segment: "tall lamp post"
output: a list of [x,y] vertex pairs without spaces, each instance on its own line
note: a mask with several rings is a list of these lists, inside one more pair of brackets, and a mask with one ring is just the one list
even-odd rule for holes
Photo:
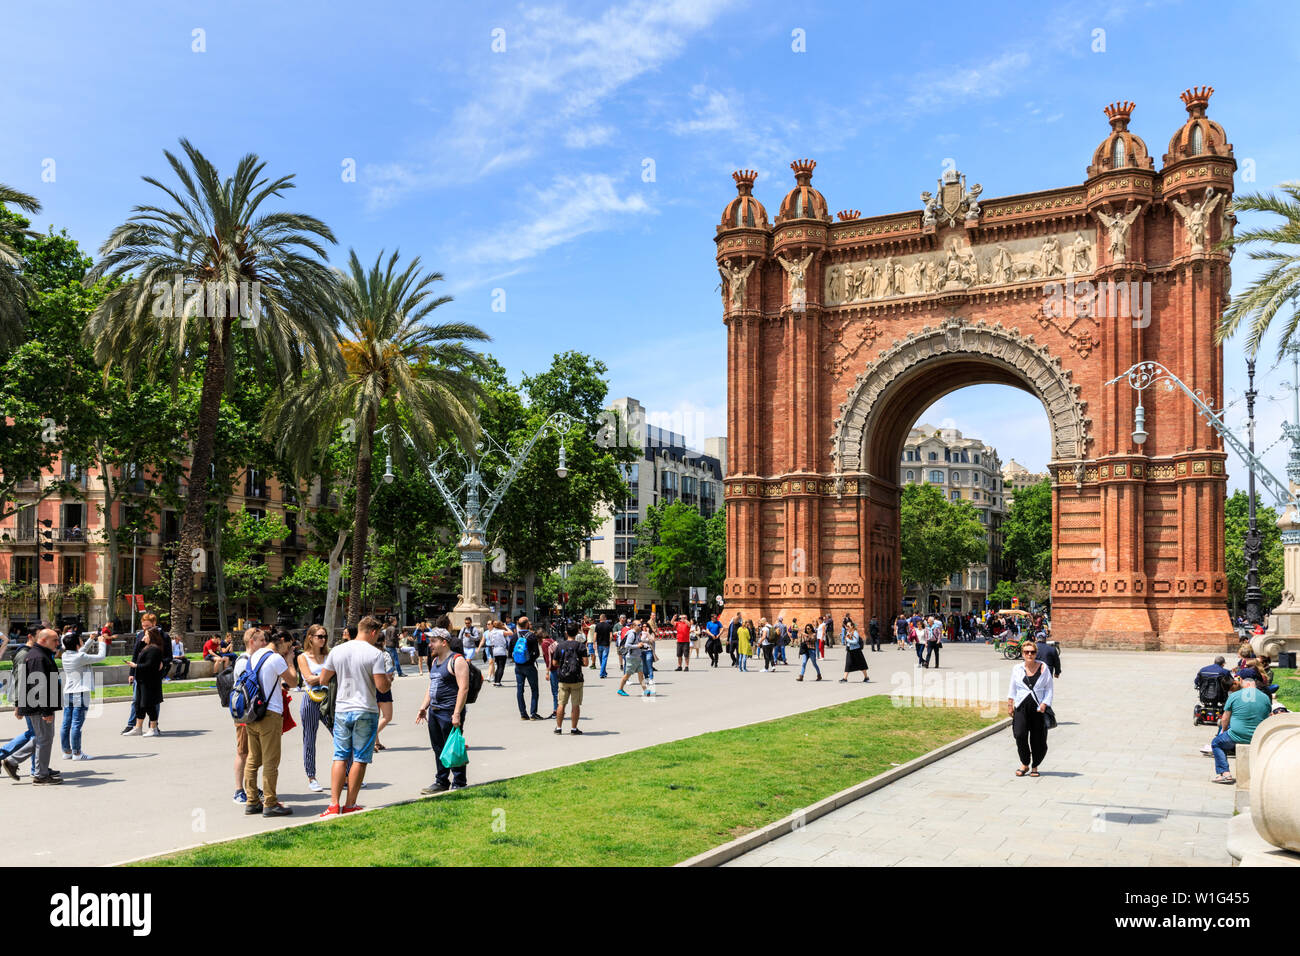
[[1249,467],[1248,490],[1249,498],[1248,527],[1244,543],[1244,556],[1246,564],[1245,613],[1247,621],[1252,627],[1263,622],[1263,595],[1259,584],[1258,563],[1262,537],[1257,529],[1254,455],[1255,447],[1255,428],[1254,405],[1257,393],[1254,387],[1255,361],[1253,357],[1247,360],[1248,376],[1248,388],[1246,392],[1248,419],[1248,439],[1251,456],[1248,460]]
[[[472,456],[451,448],[431,463],[425,463],[428,474],[457,522],[460,534],[457,546],[461,556],[462,574],[462,593],[452,615],[457,619],[471,618],[478,627],[484,625],[491,612],[483,600],[484,553],[487,546],[487,530],[494,513],[538,442],[547,431],[553,430],[561,437],[556,475],[563,479],[568,475],[564,437],[575,420],[568,413],[556,412],[545,421],[518,452],[511,452],[484,433]],[[480,466],[485,454],[495,454],[509,464],[508,470],[494,488],[483,476]],[[450,454],[459,458],[465,466],[464,478],[454,488],[449,485],[453,475],[445,462]],[[388,484],[393,482],[391,444],[383,480]],[[418,453],[415,443],[400,426],[398,430],[408,446]],[[387,432],[392,426],[386,425],[376,431],[376,436]],[[458,498],[463,491],[465,498],[463,506]]]

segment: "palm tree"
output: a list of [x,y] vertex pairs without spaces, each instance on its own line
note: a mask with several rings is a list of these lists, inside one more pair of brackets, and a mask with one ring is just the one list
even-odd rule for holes
[[[168,370],[174,386],[179,375],[201,371],[202,385],[197,425],[193,433],[188,495],[181,530],[181,561],[204,554],[204,519],[220,404],[233,372],[236,333],[251,351],[269,359],[280,380],[299,375],[303,367],[336,361],[331,304],[336,274],[322,261],[327,257],[321,241],[334,243],[334,235],[322,221],[304,214],[262,210],[262,206],[294,187],[292,174],[273,179],[262,176],[265,165],[255,154],[244,155],[231,178],[222,179],[214,165],[184,138],[180,142],[188,164],[166,150],[165,155],[180,184],[179,189],[144,176],[171,201],[171,206],[135,206],[129,219],[114,229],[100,250],[101,258],[85,279],[87,285],[104,276],[123,280],[92,314],[85,333],[98,361],[107,369],[119,364],[128,378]],[[171,629],[183,638],[189,623],[193,583],[192,574],[174,574],[171,591]],[[224,498],[229,489],[213,489]]]
[[[28,235],[30,231],[18,228],[4,219],[0,219],[0,349],[17,341],[25,321],[27,301],[31,288],[22,273],[22,256],[17,250],[14,239],[19,235]],[[36,198],[0,183],[0,208],[10,203],[30,213],[40,212],[41,206]]]
[[[323,372],[290,391],[268,416],[268,429],[281,455],[294,462],[300,474],[308,464],[300,458],[307,449],[325,447],[341,423],[350,422],[355,432],[356,447],[354,472],[355,504],[352,543],[352,567],[347,622],[355,625],[361,616],[362,582],[369,522],[374,431],[382,422],[406,427],[419,447],[432,449],[441,435],[452,434],[469,448],[477,435],[477,402],[485,392],[470,373],[486,367],[483,357],[463,344],[464,340],[489,341],[491,336],[470,323],[425,324],[428,317],[437,308],[451,301],[451,296],[434,297],[432,285],[444,278],[439,272],[421,274],[418,256],[399,272],[397,251],[384,264],[382,251],[368,273],[352,250],[347,271],[340,278],[339,319],[343,328],[336,346],[343,362],[340,376]],[[397,434],[390,433],[390,448],[400,448]]]
[[1251,250],[1250,258],[1272,264],[1242,294],[1234,296],[1222,316],[1216,334],[1217,341],[1223,342],[1249,317],[1247,352],[1254,356],[1278,311],[1289,303],[1292,310],[1280,333],[1279,356],[1294,341],[1300,314],[1295,308],[1300,292],[1300,183],[1284,183],[1279,187],[1289,199],[1269,194],[1250,194],[1236,198],[1232,207],[1235,211],[1270,212],[1281,216],[1284,221],[1272,227],[1247,230],[1221,242],[1218,247],[1230,249],[1256,243],[1267,243],[1271,248]]

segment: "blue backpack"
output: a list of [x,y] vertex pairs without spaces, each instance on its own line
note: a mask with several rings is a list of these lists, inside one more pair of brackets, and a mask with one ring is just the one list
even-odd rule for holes
[[515,663],[521,665],[527,663],[528,659],[528,655],[527,632],[521,632],[516,641],[513,650],[513,659]]
[[268,702],[260,680],[260,671],[263,665],[274,654],[273,650],[262,656],[255,667],[247,666],[234,681],[229,698],[228,709],[233,719],[238,723],[253,723],[263,718],[267,714]]

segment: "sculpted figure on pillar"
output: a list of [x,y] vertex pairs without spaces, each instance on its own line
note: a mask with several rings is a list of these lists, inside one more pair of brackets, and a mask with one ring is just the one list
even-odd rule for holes
[[1140,204],[1126,214],[1108,214],[1100,210],[1094,212],[1098,219],[1108,228],[1108,251],[1112,262],[1128,261],[1129,230],[1142,208]]
[[734,266],[731,260],[727,260],[726,265],[718,267],[721,275],[729,284],[729,290],[730,306],[732,310],[739,310],[743,308],[748,277],[754,268],[755,264],[753,260],[742,270]]
[[1208,217],[1220,200],[1224,198],[1224,194],[1216,194],[1214,187],[1208,187],[1204,199],[1199,203],[1194,203],[1189,207],[1175,198],[1170,201],[1184,221],[1190,252],[1195,253],[1204,252],[1207,233]]

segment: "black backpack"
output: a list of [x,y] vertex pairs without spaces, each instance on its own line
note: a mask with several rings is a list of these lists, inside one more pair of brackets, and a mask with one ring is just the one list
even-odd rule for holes
[[466,699],[466,704],[471,704],[476,702],[483,684],[483,677],[481,671],[471,662],[466,659],[468,668],[468,687]]
[[561,683],[577,683],[582,681],[582,657],[576,645],[560,649],[560,662],[556,672]]
[[224,710],[229,707],[229,701],[234,685],[234,664],[221,672],[216,678],[216,689],[220,704]]

